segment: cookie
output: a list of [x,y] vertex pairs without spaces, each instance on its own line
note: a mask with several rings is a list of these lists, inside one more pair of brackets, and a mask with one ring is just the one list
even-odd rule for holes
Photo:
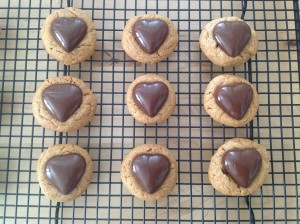
[[92,165],[92,161],[89,155],[85,150],[80,147],[76,145],[68,144],[61,144],[50,147],[40,155],[37,165],[37,175],[40,186],[42,191],[48,199],[59,202],[67,202],[75,199],[82,195],[85,191],[91,181],[93,169]]
[[136,16],[131,19],[127,22],[122,34],[122,46],[124,50],[130,57],[139,62],[144,63],[155,63],[161,61],[169,56],[173,52],[176,47],[178,43],[178,34],[177,29],[173,23],[170,19],[164,16],[156,14],[146,14],[144,15]]
[[243,64],[256,54],[258,47],[258,42],[257,35],[254,29],[248,24],[242,20],[236,17],[227,17],[223,18],[216,19],[208,23],[203,29],[200,35],[200,47],[202,51],[207,57],[210,60],[215,64],[224,67],[233,66],[237,66]]
[[165,197],[170,194],[174,187],[177,181],[178,170],[176,161],[174,155],[165,147],[161,145],[153,144],[145,144],[137,147],[132,150],[124,159],[122,163],[120,173],[122,182],[130,192],[132,194],[141,200],[152,201]]
[[269,155],[264,146],[247,139],[237,138],[226,141],[219,149],[218,149],[211,159],[208,171],[209,180],[214,188],[225,195],[236,196],[245,196],[253,193],[262,185],[269,171],[270,163]]
[[39,124],[45,128],[55,131],[64,132],[74,131],[88,124],[92,119],[95,113],[97,104],[96,99],[92,92],[84,83],[84,82],[77,78],[69,76],[64,76],[62,77],[55,77],[44,81],[34,94],[32,106],[33,114]]
[[204,108],[209,115],[216,121],[227,126],[237,127],[244,126],[250,122],[253,119],[257,112],[259,103],[258,102],[258,95],[256,90],[253,85],[246,80],[238,76],[223,74],[225,75],[220,75],[211,80],[206,89],[204,95]]
[[61,9],[47,16],[46,20],[44,24],[41,29],[41,36],[43,44],[47,52],[58,61],[62,62],[66,65],[70,65],[77,64],[81,62],[86,60],[94,54],[96,46],[96,32],[93,21],[89,16],[79,9],[68,7],[70,8]]
[[142,123],[150,124],[154,123],[158,123],[165,120],[169,118],[174,111],[176,103],[176,96],[174,91],[169,82],[164,78],[155,74],[146,74],[135,79],[129,87],[127,91],[126,98],[126,102],[129,113],[137,120]]

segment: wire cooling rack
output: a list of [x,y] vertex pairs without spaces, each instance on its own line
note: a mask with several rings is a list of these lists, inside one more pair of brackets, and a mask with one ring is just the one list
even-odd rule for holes
[[[299,92],[300,26],[298,1],[204,1],[184,0],[112,1],[20,0],[0,0],[0,15],[2,30],[0,36],[0,123],[0,216],[4,223],[191,223],[255,223],[299,223],[300,143],[300,96]],[[31,106],[33,94],[39,85],[48,77],[70,75],[81,78],[93,91],[98,101],[96,114],[90,125],[78,131],[65,134],[48,131],[38,125],[32,115]],[[226,197],[215,191],[209,183],[207,172],[211,156],[224,141],[234,137],[248,137],[266,146],[272,162],[270,172],[263,187],[245,201],[243,197]],[[46,199],[40,190],[36,175],[36,166],[39,155],[50,146],[61,142],[77,144],[88,150],[93,160],[94,171],[91,185],[81,197],[70,203],[57,204]],[[124,157],[133,147],[145,143],[159,143],[167,146],[177,158],[179,170],[177,185],[171,195],[157,202],[143,202],[133,197],[122,185],[119,175],[120,164]],[[78,65],[64,66],[48,56],[41,43],[39,31],[48,14],[68,5],[83,9],[93,18],[97,31],[97,46],[95,55],[89,60]],[[198,41],[201,28],[213,19],[232,15],[242,17],[255,28],[259,38],[259,49],[257,55],[250,62],[238,67],[225,69],[212,65],[200,51]],[[214,122],[203,110],[203,94],[208,83],[214,76],[221,73],[231,73],[247,78],[257,87],[260,102],[259,113],[247,127],[239,128],[226,127]],[[177,49],[168,59],[153,65],[140,64],[127,57],[121,47],[121,33],[126,21],[132,17],[143,13],[157,13],[169,16],[178,28],[180,40]],[[126,110],[125,93],[130,83],[138,76],[150,72],[159,74],[169,79],[177,94],[177,106],[175,112],[167,121],[154,125],[143,125],[135,121]]]

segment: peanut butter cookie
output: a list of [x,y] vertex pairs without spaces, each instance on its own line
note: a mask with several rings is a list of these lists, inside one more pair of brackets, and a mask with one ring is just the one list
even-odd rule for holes
[[218,76],[211,80],[206,89],[204,95],[204,108],[209,115],[216,121],[220,123],[228,126],[237,127],[244,126],[250,122],[253,119],[257,112],[259,103],[258,102],[258,95],[256,90],[253,85],[246,80],[238,76],[224,74]]
[[126,102],[129,113],[137,120],[142,123],[152,124],[153,123],[158,123],[165,120],[169,118],[174,111],[176,104],[176,98],[175,93],[169,82],[164,78],[158,75],[154,74],[146,74],[135,79],[129,87],[127,91],[126,98]]
[[227,17],[223,18],[216,19],[208,23],[202,30],[200,37],[200,47],[202,51],[207,57],[210,60],[215,64],[224,67],[233,66],[237,66],[243,64],[256,54],[258,47],[258,41],[256,33],[254,29],[248,24],[242,20],[236,17]]
[[253,193],[263,184],[269,171],[270,163],[269,155],[264,146],[247,139],[237,138],[226,141],[219,149],[218,149],[211,159],[208,171],[209,179],[214,188],[225,195],[236,196],[245,196]]
[[41,29],[41,36],[43,44],[47,52],[53,57],[66,65],[70,65],[77,64],[87,59],[93,55],[96,47],[96,33],[95,29],[94,24],[90,17],[80,10],[75,8],[69,7],[70,8],[61,9],[51,14],[47,17],[45,22]]
[[132,194],[142,200],[151,201],[157,200],[161,198],[165,197],[170,194],[174,187],[177,181],[177,177],[178,173],[177,164],[174,155],[165,147],[161,145],[151,144],[145,144],[137,147],[132,150],[125,158],[122,163],[120,173],[122,182]]
[[79,197],[84,192],[91,181],[93,169],[92,165],[92,161],[89,155],[85,150],[80,147],[76,145],[66,144],[61,144],[59,145],[55,145],[49,148],[41,154],[37,164],[37,174],[39,183],[43,193],[45,194],[45,196],[51,200],[59,202],[67,202],[75,199]]
[[136,16],[129,20],[126,25],[123,31],[122,36],[122,46],[124,50],[130,57],[139,62],[144,63],[155,63],[161,61],[169,56],[173,52],[176,47],[178,43],[178,35],[176,27],[170,19],[164,16],[156,14],[146,14],[144,15]]
[[62,77],[56,77],[45,80],[41,86],[37,90],[33,98],[32,108],[33,110],[33,114],[39,124],[44,127],[54,131],[65,132],[74,131],[88,124],[92,119],[96,110],[96,98],[88,87],[84,83],[84,82],[77,78],[69,76],[64,76]]

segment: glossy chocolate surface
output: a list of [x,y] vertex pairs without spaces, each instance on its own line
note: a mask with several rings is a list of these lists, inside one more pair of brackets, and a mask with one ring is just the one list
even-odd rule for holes
[[218,106],[230,116],[235,119],[238,120],[242,119],[245,114],[247,111],[252,101],[253,95],[253,91],[251,87],[247,84],[243,83],[237,83],[239,84],[231,85],[224,85],[217,88],[214,95],[215,96],[215,100]]
[[140,46],[146,53],[151,54],[157,51],[163,43],[167,37],[168,36],[169,28],[167,23],[163,20],[158,19],[156,20],[139,20],[134,24],[133,29],[133,35]]
[[251,30],[248,24],[242,21],[222,21],[215,25],[213,32],[214,39],[215,39],[219,47],[228,55],[232,57],[235,57],[241,54],[241,53],[247,44],[251,37]]
[[52,157],[47,162],[45,168],[45,174],[47,178],[56,188],[60,192],[65,195],[69,194],[78,184],[80,182],[81,178],[85,172],[86,164],[85,159],[79,154],[68,154],[64,155],[60,155]]
[[164,105],[168,97],[169,91],[168,86],[161,82],[154,82],[152,83],[139,83],[134,87],[133,92],[133,99],[135,102],[144,113],[151,117],[153,117],[157,115],[157,114],[161,109]]
[[222,159],[223,172],[229,174],[236,183],[242,187],[246,188],[249,187],[257,175],[259,171],[261,166],[262,160],[261,154],[255,149],[250,148],[247,148],[243,149],[234,149],[226,151],[223,156]]
[[43,100],[46,107],[51,114],[58,120],[62,122],[63,122],[69,119],[73,114],[80,106],[82,102],[82,99],[83,95],[81,90],[78,86],[71,84],[53,84],[46,88],[43,94]]
[[159,154],[141,154],[134,158],[134,159],[132,163],[132,172],[135,179],[143,189],[147,192],[151,194],[157,191],[161,185],[162,185],[169,173],[170,169],[170,162],[168,158],[163,155]]
[[87,26],[85,22],[81,19],[77,18],[70,18],[58,17],[52,24],[51,29],[53,37],[56,39],[57,43],[62,47],[68,52],[70,52],[74,50],[79,43],[83,40],[87,33]]

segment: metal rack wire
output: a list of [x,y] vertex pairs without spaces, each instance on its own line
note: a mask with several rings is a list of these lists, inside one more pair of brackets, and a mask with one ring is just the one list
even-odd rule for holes
[[[256,223],[299,223],[300,146],[300,95],[299,90],[300,34],[299,5],[298,1],[233,1],[175,1],[171,0],[125,1],[94,1],[2,0],[0,7],[0,22],[2,29],[0,36],[0,209],[0,216],[4,223],[114,223],[254,223],[251,210],[255,216]],[[212,153],[226,140],[235,137],[243,137],[252,138],[269,148],[272,164],[269,176],[261,189],[245,201],[242,197],[225,197],[214,190],[208,181],[207,170]],[[31,110],[32,97],[37,87],[47,78],[62,75],[72,75],[80,78],[92,89],[98,100],[97,112],[90,125],[78,131],[65,134],[51,132],[40,127],[33,118]],[[50,146],[60,143],[75,143],[88,150],[93,160],[94,170],[92,182],[84,195],[72,202],[57,205],[45,198],[40,190],[35,173],[37,160],[41,152]],[[124,156],[135,146],[144,143],[157,143],[166,145],[176,156],[179,168],[178,182],[172,194],[165,199],[154,203],[146,203],[135,198],[123,187],[119,177],[119,168]],[[97,32],[97,46],[95,55],[89,60],[78,65],[64,66],[48,56],[41,44],[39,30],[47,15],[57,9],[63,8],[70,5],[84,10],[91,15],[95,23]],[[255,27],[259,38],[259,51],[252,61],[238,67],[225,69],[212,65],[200,52],[198,42],[201,27],[213,19],[232,15],[240,17],[246,7],[244,19]],[[229,128],[216,123],[203,111],[203,94],[206,86],[213,77],[221,73],[231,73],[247,78],[255,85],[260,96],[260,105],[259,112],[253,123],[244,128]],[[126,56],[120,45],[121,33],[126,21],[133,16],[146,13],[159,13],[170,17],[178,28],[180,39],[176,51],[166,60],[154,65],[145,65],[135,62]],[[177,106],[175,112],[168,121],[155,125],[143,125],[133,120],[126,108],[124,95],[129,84],[139,75],[150,72],[157,73],[167,78],[171,83],[177,94]]]

